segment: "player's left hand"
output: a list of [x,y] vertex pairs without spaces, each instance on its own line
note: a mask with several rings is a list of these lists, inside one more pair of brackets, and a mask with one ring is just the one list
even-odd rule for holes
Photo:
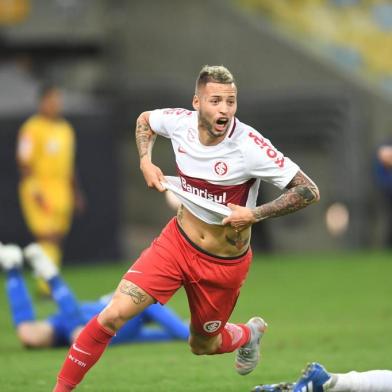
[[222,225],[231,225],[235,231],[241,231],[247,228],[256,222],[251,209],[230,203],[226,204],[232,211],[230,215],[222,220]]
[[165,178],[160,168],[147,159],[141,160],[140,167],[147,185],[150,188],[154,188],[160,192],[165,192],[166,188],[161,184],[165,182]]

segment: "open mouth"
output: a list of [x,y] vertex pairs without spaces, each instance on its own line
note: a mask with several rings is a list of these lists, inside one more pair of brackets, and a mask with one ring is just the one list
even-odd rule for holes
[[216,122],[216,129],[221,130],[227,129],[226,128],[229,121],[229,119],[225,117],[220,117],[222,118],[218,118]]

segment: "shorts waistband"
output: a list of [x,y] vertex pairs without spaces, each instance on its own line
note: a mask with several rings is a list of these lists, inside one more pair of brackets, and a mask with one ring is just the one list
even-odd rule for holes
[[205,256],[209,257],[212,261],[224,263],[231,263],[240,262],[243,257],[247,255],[247,254],[250,250],[249,246],[241,255],[235,256],[231,256],[227,257],[215,255],[206,251],[193,242],[187,235],[178,223],[177,218],[173,218],[176,227],[180,234],[188,244],[198,252],[203,254]]

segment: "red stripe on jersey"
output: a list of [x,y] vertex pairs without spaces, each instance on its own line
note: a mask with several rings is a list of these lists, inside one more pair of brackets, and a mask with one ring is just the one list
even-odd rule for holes
[[229,185],[213,184],[205,180],[188,176],[181,172],[181,171],[177,166],[177,172],[181,180],[182,189],[185,191],[215,202],[225,205],[231,203],[242,206],[245,206],[248,199],[249,191],[256,179],[253,178],[241,184],[233,185]]
[[228,136],[228,138],[232,138],[231,137],[233,134],[236,127],[236,120],[234,117],[233,122],[233,126],[231,131]]

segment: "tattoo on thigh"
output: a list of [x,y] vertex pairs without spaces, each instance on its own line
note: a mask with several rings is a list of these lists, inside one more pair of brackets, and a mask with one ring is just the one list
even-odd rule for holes
[[134,284],[130,282],[122,282],[120,286],[119,287],[119,291],[125,295],[129,295],[134,303],[138,305],[146,301],[147,297],[144,293],[142,293],[139,287]]

